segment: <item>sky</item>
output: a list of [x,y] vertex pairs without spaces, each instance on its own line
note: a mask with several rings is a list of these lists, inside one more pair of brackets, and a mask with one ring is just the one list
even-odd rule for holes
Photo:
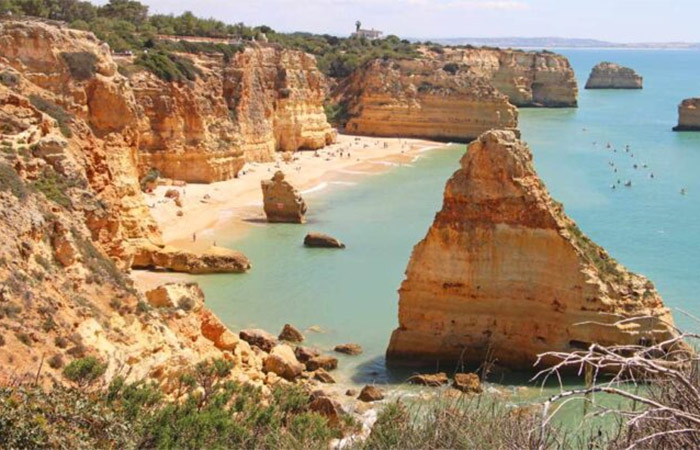
[[700,42],[700,0],[140,0],[150,6],[153,13],[179,13],[189,10],[199,16],[216,18],[228,23],[244,22],[248,25],[267,25],[278,31],[306,31],[344,36],[353,31],[356,20],[361,20],[364,28],[374,28],[406,38],[495,37],[541,37],[590,38],[623,43],[636,42],[666,42],[675,41]]

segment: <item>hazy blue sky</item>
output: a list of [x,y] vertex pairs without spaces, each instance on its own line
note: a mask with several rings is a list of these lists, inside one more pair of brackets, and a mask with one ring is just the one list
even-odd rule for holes
[[461,37],[550,36],[592,38],[623,42],[656,41],[671,41],[678,40],[700,42],[700,0],[141,0],[151,6],[152,12],[179,13],[190,9],[199,16],[214,17],[227,22],[243,22],[254,25],[265,24],[282,31],[307,31],[345,35],[352,31],[356,19],[360,19],[367,28],[372,27],[404,37]]

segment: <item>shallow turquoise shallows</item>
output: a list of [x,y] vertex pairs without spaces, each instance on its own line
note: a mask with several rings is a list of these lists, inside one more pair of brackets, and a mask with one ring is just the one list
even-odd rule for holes
[[[700,52],[676,51],[630,51],[564,50],[574,67],[582,87],[593,65],[608,60],[635,68],[644,78],[644,91],[581,91],[579,109],[523,109],[520,117],[523,137],[533,149],[536,167],[555,198],[563,202],[569,215],[576,220],[584,231],[630,269],[645,274],[656,283],[668,305],[700,316],[700,134],[671,132],[677,120],[677,106],[683,98],[700,95]],[[398,288],[413,247],[425,234],[440,204],[446,180],[457,168],[463,145],[425,153],[414,164],[396,168],[383,175],[357,176],[306,196],[310,211],[308,225],[251,225],[254,229],[241,239],[227,238],[224,230],[216,239],[247,253],[255,267],[249,274],[197,277],[206,292],[208,305],[232,328],[260,327],[276,333],[288,322],[302,329],[317,325],[323,332],[306,332],[308,344],[330,351],[336,343],[359,342],[366,351],[359,357],[340,357],[339,381],[356,383],[401,381],[407,373],[386,371],[383,356],[392,330],[397,326]],[[302,245],[304,235],[310,230],[329,233],[348,244],[345,250],[306,249]],[[688,328],[700,327],[679,312],[673,312],[679,325]],[[633,186],[623,187],[629,179]]]

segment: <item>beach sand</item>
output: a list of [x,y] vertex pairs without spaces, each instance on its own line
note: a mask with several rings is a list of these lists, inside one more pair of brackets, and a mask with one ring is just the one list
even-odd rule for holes
[[[266,222],[262,206],[261,181],[271,178],[277,170],[282,170],[289,182],[299,190],[302,194],[321,189],[329,183],[360,175],[371,175],[388,171],[394,166],[413,162],[421,152],[447,145],[443,143],[414,139],[365,137],[346,135],[339,135],[337,143],[317,151],[301,151],[293,153],[293,161],[284,162],[282,153],[278,154],[275,162],[246,164],[238,178],[210,184],[188,184],[182,187],[170,186],[158,186],[153,193],[145,194],[151,213],[161,228],[165,244],[195,251],[205,250],[216,242],[217,229],[225,226],[227,236],[246,233],[254,222]],[[132,271],[132,277],[140,289],[150,289],[165,282],[186,281],[187,275],[162,272]],[[165,193],[171,189],[179,190],[183,206],[179,209],[172,199],[165,198]],[[178,209],[183,212],[183,216],[177,216]]]

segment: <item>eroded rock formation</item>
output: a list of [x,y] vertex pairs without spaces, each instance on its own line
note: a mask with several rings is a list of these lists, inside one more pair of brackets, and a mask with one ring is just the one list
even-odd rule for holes
[[295,151],[301,149],[318,149],[335,141],[335,132],[328,123],[323,108],[323,102],[327,88],[324,76],[317,68],[313,57],[302,52],[277,48],[256,46],[237,53],[226,63],[219,57],[199,56],[193,59],[199,73],[197,80],[185,82],[165,82],[145,70],[136,72],[129,76],[135,95],[148,121],[141,131],[140,152],[140,168],[142,174],[151,168],[157,168],[165,177],[194,182],[211,182],[229,179],[237,176],[245,161],[271,161],[276,151]]
[[228,273],[242,273],[250,270],[251,264],[249,260],[243,253],[233,250],[213,246],[202,252],[193,252],[168,246],[159,246],[143,241],[132,241],[133,251],[133,258],[131,267],[137,269],[151,269],[156,268],[165,269],[176,272],[195,274]]
[[290,183],[285,180],[285,174],[281,171],[277,171],[271,180],[263,180],[261,183],[263,198],[264,210],[267,217],[267,221],[271,223],[304,223],[307,206],[300,194]]
[[630,68],[621,66],[617,64],[609,62],[602,62],[593,68],[585,87],[587,89],[643,89],[643,78]]
[[350,117],[345,129],[350,133],[379,136],[418,137],[449,141],[469,141],[491,128],[504,128],[515,129],[517,125],[517,109],[508,102],[507,97],[499,92],[483,79],[470,76],[453,75],[442,70],[443,64],[437,60],[419,59],[417,60],[386,61],[380,60],[372,61],[357,71],[343,83],[340,101],[347,104],[347,110]]
[[678,125],[674,127],[674,131],[700,131],[700,98],[691,98],[683,100],[679,107],[679,116]]
[[574,71],[566,57],[547,51],[524,51],[520,50],[480,48],[470,49],[448,48],[439,53],[427,50],[425,55],[445,63],[447,69],[457,73],[464,72],[470,75],[487,79],[491,85],[507,96],[511,103],[519,107],[576,107],[578,99],[578,87]]
[[[565,215],[562,206],[553,200],[535,172],[530,151],[511,131],[491,131],[472,143],[461,161],[461,167],[447,182],[443,206],[426,236],[414,249],[400,290],[399,327],[394,331],[387,353],[387,362],[397,364],[452,363],[461,361],[472,364],[482,364],[490,350],[498,364],[518,369],[531,369],[539,354],[550,351],[568,351],[586,348],[594,342],[604,345],[641,344],[663,340],[673,335],[672,319],[653,284],[645,278],[629,272],[583,234],[572,220]],[[618,324],[619,319],[650,317]]]

